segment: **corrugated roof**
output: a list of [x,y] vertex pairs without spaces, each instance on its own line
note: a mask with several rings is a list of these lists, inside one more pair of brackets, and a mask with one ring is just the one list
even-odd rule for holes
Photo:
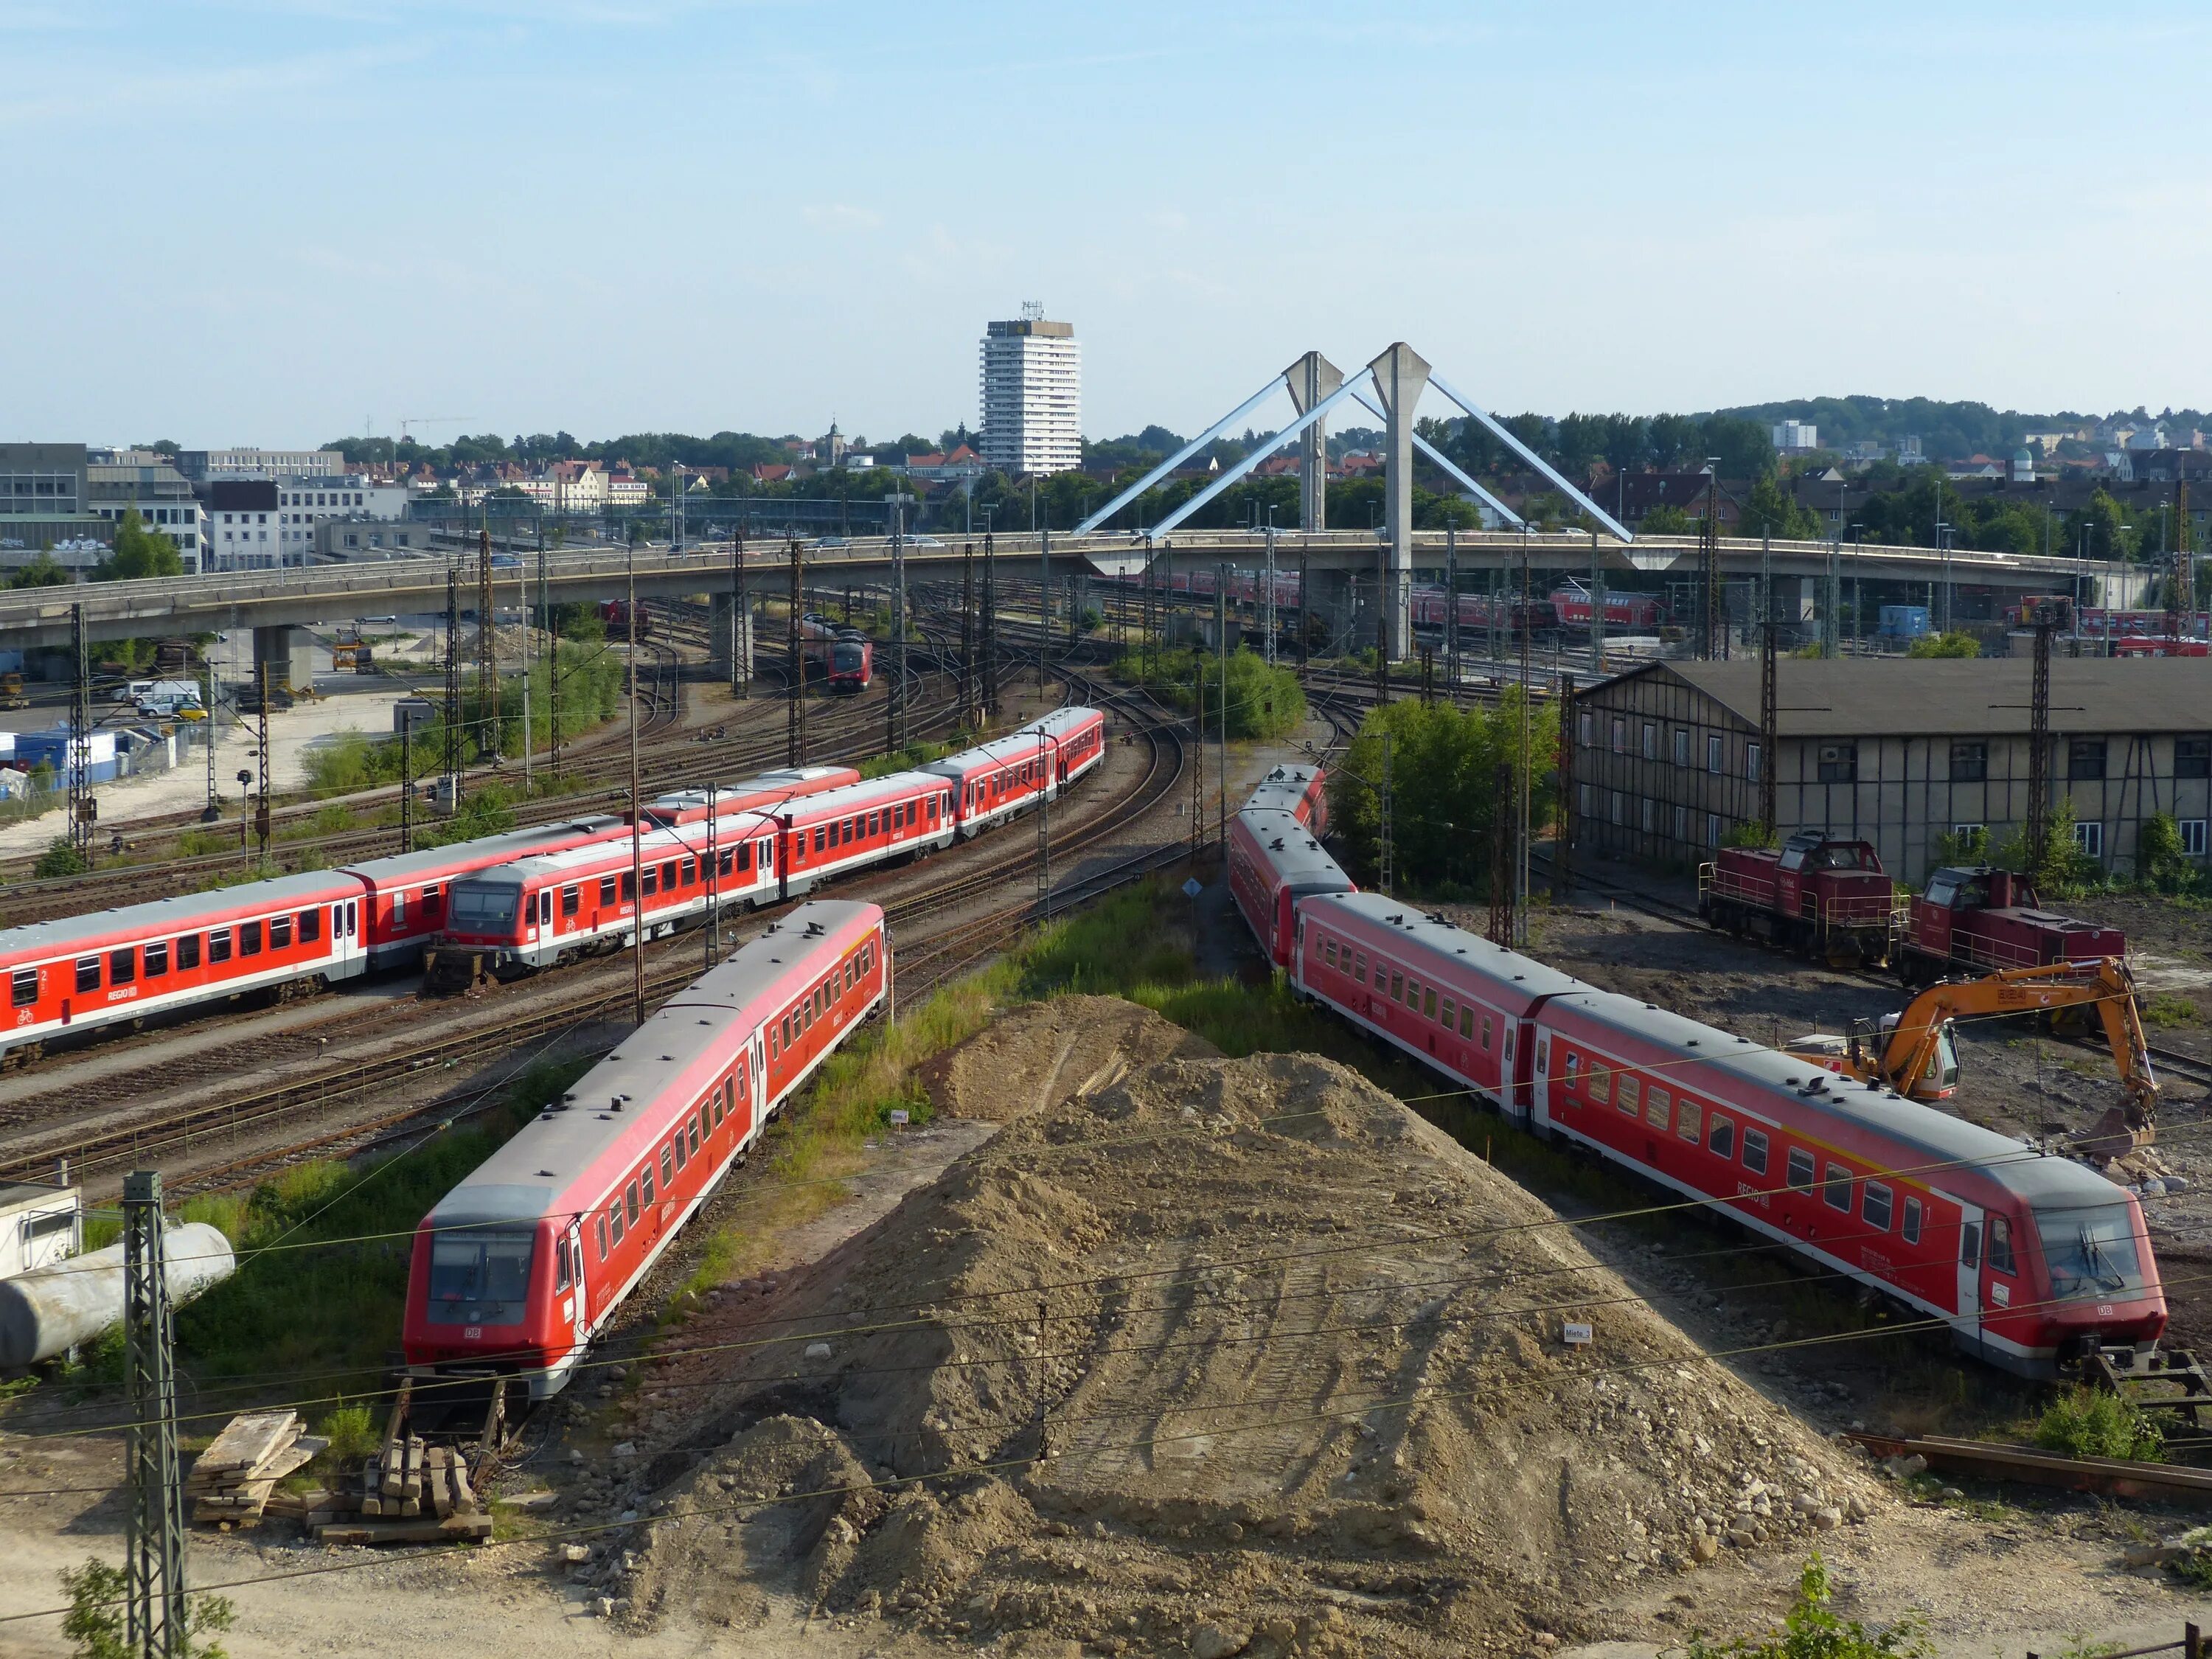
[[[1784,737],[1972,736],[2027,735],[2030,729],[2031,662],[2030,659],[1784,659],[1776,664],[1779,729]],[[2212,659],[2117,659],[2054,657],[2051,665],[2051,728],[2054,733],[2199,732],[2212,728]],[[1722,703],[1753,729],[1759,724],[1760,666],[1756,656],[1723,662],[1678,660],[1647,665],[1617,679],[1650,673],[1671,673]]]

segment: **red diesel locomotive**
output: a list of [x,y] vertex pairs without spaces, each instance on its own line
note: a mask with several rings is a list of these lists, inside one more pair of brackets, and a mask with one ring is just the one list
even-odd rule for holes
[[801,906],[673,999],[431,1209],[413,1237],[402,1342],[410,1374],[433,1382],[507,1376],[526,1382],[532,1399],[544,1399],[563,1388],[591,1340],[732,1165],[742,1163],[768,1120],[886,994],[891,970],[883,913],[875,905],[823,901]]
[[1903,907],[1872,843],[1861,840],[1834,840],[1818,830],[1795,832],[1780,848],[1723,848],[1698,871],[1700,915],[1712,927],[1768,941],[1839,965],[1886,964]]
[[1954,970],[1975,973],[2124,957],[2126,942],[2121,930],[2043,910],[2032,885],[2020,874],[1985,866],[1940,868],[1930,877],[1925,893],[1911,902],[1909,927],[1896,955],[1899,975],[1908,985],[1929,984]]

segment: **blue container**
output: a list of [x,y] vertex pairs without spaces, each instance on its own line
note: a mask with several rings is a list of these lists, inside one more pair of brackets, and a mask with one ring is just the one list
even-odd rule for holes
[[1931,630],[1929,609],[1923,605],[1884,605],[1880,608],[1878,633],[1884,637],[1909,639],[1928,635]]

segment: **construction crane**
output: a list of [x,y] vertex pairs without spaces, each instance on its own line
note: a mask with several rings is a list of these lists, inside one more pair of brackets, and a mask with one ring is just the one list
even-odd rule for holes
[[1955,1087],[1960,1068],[1950,1024],[1958,1018],[2038,1012],[2094,1006],[2112,1054],[2122,1087],[2124,1127],[2147,1139],[2154,1122],[2160,1088],[2152,1069],[2131,973],[2120,957],[2103,958],[1998,971],[1981,979],[1942,981],[1922,991],[1901,1012],[1875,1021],[1855,1020],[1847,1036],[1810,1035],[1788,1044],[1788,1053],[1859,1080],[1881,1083],[1909,1098],[1923,1101],[1948,1097]]
[[476,417],[455,416],[432,416],[428,417],[403,417],[398,423],[398,442],[404,443],[408,441],[410,425],[465,423]]

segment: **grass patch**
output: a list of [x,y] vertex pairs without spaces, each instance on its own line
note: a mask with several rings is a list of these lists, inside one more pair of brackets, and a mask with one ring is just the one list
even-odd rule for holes
[[2132,1401],[2106,1391],[2083,1387],[2061,1395],[2045,1409],[2033,1428],[2034,1444],[2075,1457],[2099,1457],[2152,1462],[2166,1462],[2164,1435],[2160,1425]]
[[912,743],[902,749],[858,763],[856,769],[864,781],[919,768],[974,745],[976,735],[963,731],[955,732],[950,739],[942,742],[930,741]]
[[2188,1000],[2168,994],[2154,997],[2142,1009],[2144,1020],[2152,1026],[2165,1029],[2199,1024],[2203,1016],[2197,1006]]

